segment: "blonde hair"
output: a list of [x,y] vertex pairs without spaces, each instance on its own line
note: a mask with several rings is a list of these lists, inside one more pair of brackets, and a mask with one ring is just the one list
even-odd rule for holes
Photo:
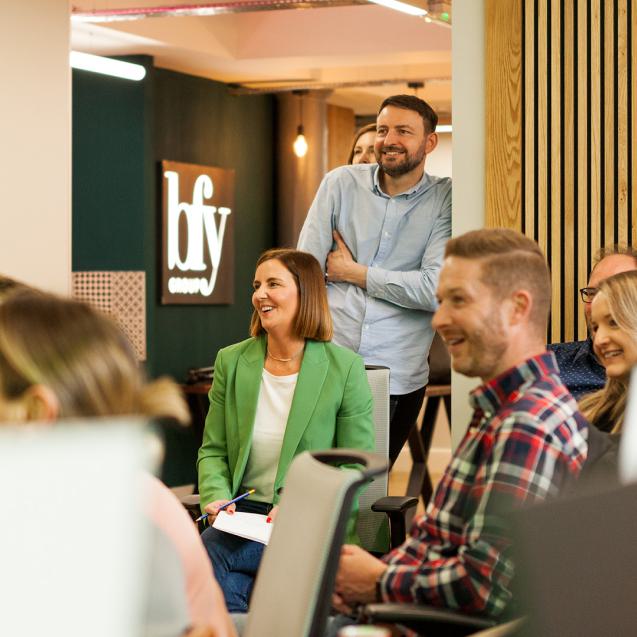
[[[294,322],[294,335],[299,338],[321,341],[330,341],[333,334],[333,326],[328,304],[324,275],[318,262],[314,256],[308,253],[286,248],[269,249],[259,257],[256,267],[269,260],[276,259],[290,272],[294,279],[298,290],[299,306],[298,312]],[[261,324],[258,312],[254,309],[251,321],[250,334],[255,337],[265,332]]]
[[31,288],[27,285],[19,281],[2,274],[0,274],[0,302],[9,296],[9,295],[22,290],[34,290]]
[[[627,271],[610,277],[600,282],[598,294],[605,294],[611,316],[620,328],[627,333],[637,344],[637,271]],[[602,426],[606,423],[612,423],[611,434],[621,431],[626,406],[628,383],[627,379],[613,378],[608,378],[604,388],[585,397],[580,402],[580,408],[585,417],[596,426]]]
[[152,417],[171,417],[181,422],[189,422],[189,412],[178,387],[166,377],[148,384],[139,369],[132,349],[126,337],[113,321],[84,304],[36,291],[19,291],[10,295],[0,306],[0,393],[10,400],[19,398],[31,386],[41,384],[50,389],[55,395],[59,404],[58,418],[67,418],[121,415],[142,415]]

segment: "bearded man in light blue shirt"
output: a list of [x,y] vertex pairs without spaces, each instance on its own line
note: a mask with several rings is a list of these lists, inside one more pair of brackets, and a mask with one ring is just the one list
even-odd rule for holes
[[436,307],[435,291],[446,242],[451,233],[451,180],[428,175],[424,170],[426,157],[437,145],[437,115],[427,103],[415,96],[397,95],[383,100],[377,118],[377,135],[374,150],[378,164],[362,164],[340,167],[328,173],[321,183],[300,235],[298,248],[311,253],[325,266],[329,301],[334,323],[334,342],[360,354],[367,364],[389,366],[391,389],[390,461],[396,459],[418,415],[428,378],[427,358],[433,335],[431,319]]

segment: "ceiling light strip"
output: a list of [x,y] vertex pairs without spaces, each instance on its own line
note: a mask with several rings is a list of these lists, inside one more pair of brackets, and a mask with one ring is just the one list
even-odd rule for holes
[[89,54],[75,51],[71,51],[70,56],[70,64],[72,68],[78,69],[125,79],[138,81],[144,78],[146,74],[146,70],[143,65],[127,62],[106,57]]

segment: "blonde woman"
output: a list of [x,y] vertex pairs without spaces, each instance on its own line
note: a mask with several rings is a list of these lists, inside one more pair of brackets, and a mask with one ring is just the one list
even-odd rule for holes
[[603,389],[584,398],[580,403],[581,410],[591,424],[601,431],[615,434],[621,432],[627,397],[627,392],[631,369],[637,362],[637,271],[629,271],[612,276],[601,283],[592,303],[591,310],[591,326],[594,352],[606,370],[607,381]]
[[[144,415],[150,417],[171,417],[181,421],[189,419],[188,411],[178,387],[168,379],[147,383],[139,371],[134,354],[126,338],[115,324],[85,305],[35,291],[17,291],[7,296],[0,306],[0,420],[15,422],[39,421],[52,422],[58,419],[102,417],[117,415]],[[182,627],[173,634],[180,635],[189,624],[203,628],[214,626],[218,636],[231,636],[235,634],[219,588],[214,580],[203,546],[187,514],[173,494],[156,478],[147,474],[144,479],[146,513],[167,550],[176,554],[175,561],[182,570],[186,590],[178,589],[183,603],[170,599],[177,610],[173,625]],[[163,627],[153,624],[153,616],[149,614],[146,634],[156,634],[153,629]],[[161,582],[152,582],[154,591],[163,586]],[[169,586],[168,594],[175,591]]]

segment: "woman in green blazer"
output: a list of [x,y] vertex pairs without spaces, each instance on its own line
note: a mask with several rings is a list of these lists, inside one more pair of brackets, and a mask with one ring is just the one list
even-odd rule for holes
[[[256,489],[254,495],[226,508],[229,514],[236,510],[267,514],[269,522],[274,519],[280,491],[293,458],[302,451],[341,447],[374,451],[372,399],[362,359],[355,353],[330,343],[332,328],[322,270],[314,256],[291,249],[276,249],[265,252],[258,261],[254,280],[252,338],[219,351],[215,364],[213,385],[210,392],[210,408],[206,421],[203,442],[198,458],[199,489],[203,511],[213,520],[222,505],[250,488]],[[208,527],[202,536],[230,612],[245,612],[264,545]],[[348,541],[356,541],[352,519]]]

